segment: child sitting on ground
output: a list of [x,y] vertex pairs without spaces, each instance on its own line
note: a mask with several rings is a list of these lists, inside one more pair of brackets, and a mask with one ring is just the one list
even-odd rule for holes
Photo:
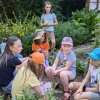
[[37,29],[34,35],[35,35],[35,37],[32,44],[32,50],[35,51],[33,52],[38,51],[44,54],[45,58],[45,62],[46,66],[49,66],[48,57],[48,50],[50,49],[47,36],[47,32],[46,34],[45,31],[42,29]]
[[71,37],[64,37],[62,40],[61,44],[61,48],[57,55],[57,56],[52,67],[49,67],[45,70],[47,75],[54,84],[55,82],[55,76],[59,76],[62,83],[64,87],[64,92],[69,92],[68,87],[69,81],[73,80],[76,76],[76,57],[74,51],[72,50],[73,46],[73,42]]
[[[45,68],[49,66],[48,55],[49,57],[48,52],[49,48],[50,49],[47,37],[47,35],[44,31],[43,29],[37,29],[34,35],[35,35],[35,37],[32,44],[32,49],[34,52],[38,52],[37,51],[43,54],[45,58],[45,65],[44,66]],[[42,79],[44,71],[44,69],[42,66],[41,71],[41,76],[40,74],[41,78]],[[40,66],[39,69],[37,66],[37,71],[40,70]]]
[[32,91],[32,89],[37,93],[41,95],[45,95],[45,93],[43,87],[39,86],[41,85],[39,81],[35,75],[35,74],[39,74],[42,72],[36,73],[37,68],[36,70],[36,67],[40,66],[39,67],[44,64],[44,55],[38,52],[36,52],[32,54],[31,53],[30,58],[27,63],[27,65],[25,68],[24,66],[22,67],[21,68],[18,72],[14,79],[12,87],[12,98],[15,100],[16,97],[23,97],[24,95],[23,90],[24,90],[28,89],[31,93]]
[[86,54],[88,54],[90,58],[90,63],[88,71],[85,77],[82,82],[73,82],[69,84],[69,89],[73,91],[77,90],[76,91],[74,94],[74,99],[77,100],[100,100],[100,48],[96,48],[91,52]]

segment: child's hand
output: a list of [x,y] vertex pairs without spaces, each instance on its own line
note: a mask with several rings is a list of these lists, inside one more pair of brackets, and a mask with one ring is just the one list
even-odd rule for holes
[[45,27],[50,27],[52,25],[48,24],[44,24]]
[[58,71],[56,69],[54,72],[54,75],[57,75]]

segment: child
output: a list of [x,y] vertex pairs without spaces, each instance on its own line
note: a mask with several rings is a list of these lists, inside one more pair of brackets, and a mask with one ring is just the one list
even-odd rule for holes
[[40,24],[41,22],[41,26],[43,26],[44,31],[48,32],[48,36],[50,37],[52,44],[51,49],[51,53],[53,53],[55,48],[56,40],[55,42],[54,30],[54,26],[58,24],[58,22],[56,16],[52,11],[52,6],[50,2],[46,1],[44,4],[44,9],[45,11],[43,15],[42,13]]
[[19,58],[15,57],[16,54],[21,52],[22,50],[22,44],[19,38],[12,36],[10,37],[8,37],[7,40],[6,46],[4,51],[2,55],[0,57],[0,88],[2,88],[5,93],[9,94],[11,91],[12,82],[13,78],[14,78],[13,73],[16,67],[17,68],[19,69],[21,66],[20,67],[21,63],[22,62],[27,59],[29,58],[17,59]]
[[56,76],[60,76],[60,79],[63,84],[64,88],[65,93],[66,92],[69,92],[68,87],[69,81],[74,79],[76,76],[76,57],[74,51],[72,50],[73,44],[72,38],[70,37],[64,37],[62,40],[61,45],[61,49],[58,53],[56,58],[52,67],[48,67],[46,70],[46,73],[49,78],[50,78],[53,83],[55,83],[55,81],[54,77]]
[[[40,52],[36,52],[32,54],[31,53],[30,58],[27,63],[27,65],[25,68],[24,66],[22,67],[21,68],[18,72],[14,79],[12,87],[12,96],[13,98],[17,97],[21,97],[24,96],[23,91],[23,90],[27,90],[28,88],[28,91],[32,92],[32,89],[35,89],[33,90],[41,95],[44,95],[45,94],[43,88],[39,85],[41,85],[39,81],[36,77],[35,75],[36,71],[36,67],[41,66],[43,63],[44,65],[44,58],[43,54],[39,53]],[[38,74],[41,73],[40,71]],[[19,83],[21,84],[18,84]]]
[[47,33],[45,33],[43,29],[37,29],[34,35],[35,35],[34,42],[33,40],[32,46],[32,50],[35,51],[33,52],[38,51],[44,54],[45,58],[45,62],[46,66],[49,66],[48,57],[48,51],[50,47],[49,46],[48,40],[47,37]]
[[90,63],[88,71],[83,81],[81,82],[83,83],[79,82],[73,82],[69,84],[69,87],[72,91],[75,90],[73,91],[77,90],[74,95],[74,99],[77,100],[100,100],[100,78],[99,80],[100,74],[100,48],[96,48],[91,52],[86,54],[88,54],[90,58]]

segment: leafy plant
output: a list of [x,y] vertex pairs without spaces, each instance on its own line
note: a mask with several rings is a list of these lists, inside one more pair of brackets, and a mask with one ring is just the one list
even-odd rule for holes
[[[16,97],[15,96],[16,100],[44,100],[43,97],[43,96],[38,95],[40,94],[34,93],[34,95],[31,91],[30,93],[28,89],[25,89],[23,92],[23,96],[21,97]],[[62,91],[56,90],[55,89],[52,85],[52,87],[45,96],[47,99],[48,100],[58,100],[56,98],[58,97],[55,97],[55,94],[59,94],[63,92],[60,92]]]
[[88,62],[87,61],[89,60],[85,59],[87,60],[77,60],[76,63],[76,69],[77,73],[83,74],[82,73],[84,74],[84,72],[87,66]]
[[94,49],[96,47],[100,47],[100,13],[98,13],[97,17],[95,19],[95,28],[92,32],[95,36],[96,37],[92,38],[94,41]]
[[33,35],[32,35],[37,28],[39,27],[37,23],[38,23],[39,20],[38,17],[37,18],[34,14],[31,18],[32,19],[28,19],[28,18],[30,14],[29,11],[26,16],[23,20],[18,20],[15,14],[13,13],[15,17],[15,20],[14,21],[10,19],[7,18],[7,22],[2,22],[4,21],[0,22],[0,41],[3,37],[16,36],[17,36],[22,40],[23,44],[24,52],[23,50],[24,55],[27,55],[31,53],[31,47],[32,43]]
[[68,36],[72,37],[72,38],[74,41],[74,47],[75,45],[84,44],[90,42],[92,37],[90,33],[89,34],[89,29],[84,27],[84,23],[79,23],[75,21],[77,20],[70,20],[72,21],[63,22],[59,22],[59,24],[60,25],[56,26],[55,30],[56,44],[57,48],[60,48],[62,38],[66,36]]

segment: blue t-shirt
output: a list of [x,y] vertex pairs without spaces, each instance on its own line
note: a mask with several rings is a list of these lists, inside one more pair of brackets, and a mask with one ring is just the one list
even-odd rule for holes
[[[41,19],[43,19],[43,23],[48,24],[53,24],[54,23],[54,19],[56,19],[56,15],[54,13],[51,13],[47,14],[42,14]],[[53,33],[54,29],[54,26],[49,26],[51,27],[43,27],[44,31],[52,31]]]
[[13,73],[14,71],[16,66],[22,63],[21,62],[17,57],[16,57],[12,54],[11,54],[9,59],[7,60],[7,64],[2,65],[1,63],[0,66],[0,87],[3,87],[8,85],[12,80],[14,76],[13,77]]
[[[65,67],[67,61],[72,61],[73,62],[72,65],[69,70],[72,71],[76,72],[76,56],[74,52],[75,51],[72,51],[68,54],[65,56],[64,57],[63,51],[59,51],[57,55],[57,59],[59,59],[59,66]],[[76,74],[76,73],[75,72],[75,74]]]
[[89,86],[91,87],[95,87],[98,81],[98,76],[100,72],[100,68],[94,69],[94,65],[93,67],[90,63],[89,67],[90,77],[91,75],[90,79],[90,83]]

